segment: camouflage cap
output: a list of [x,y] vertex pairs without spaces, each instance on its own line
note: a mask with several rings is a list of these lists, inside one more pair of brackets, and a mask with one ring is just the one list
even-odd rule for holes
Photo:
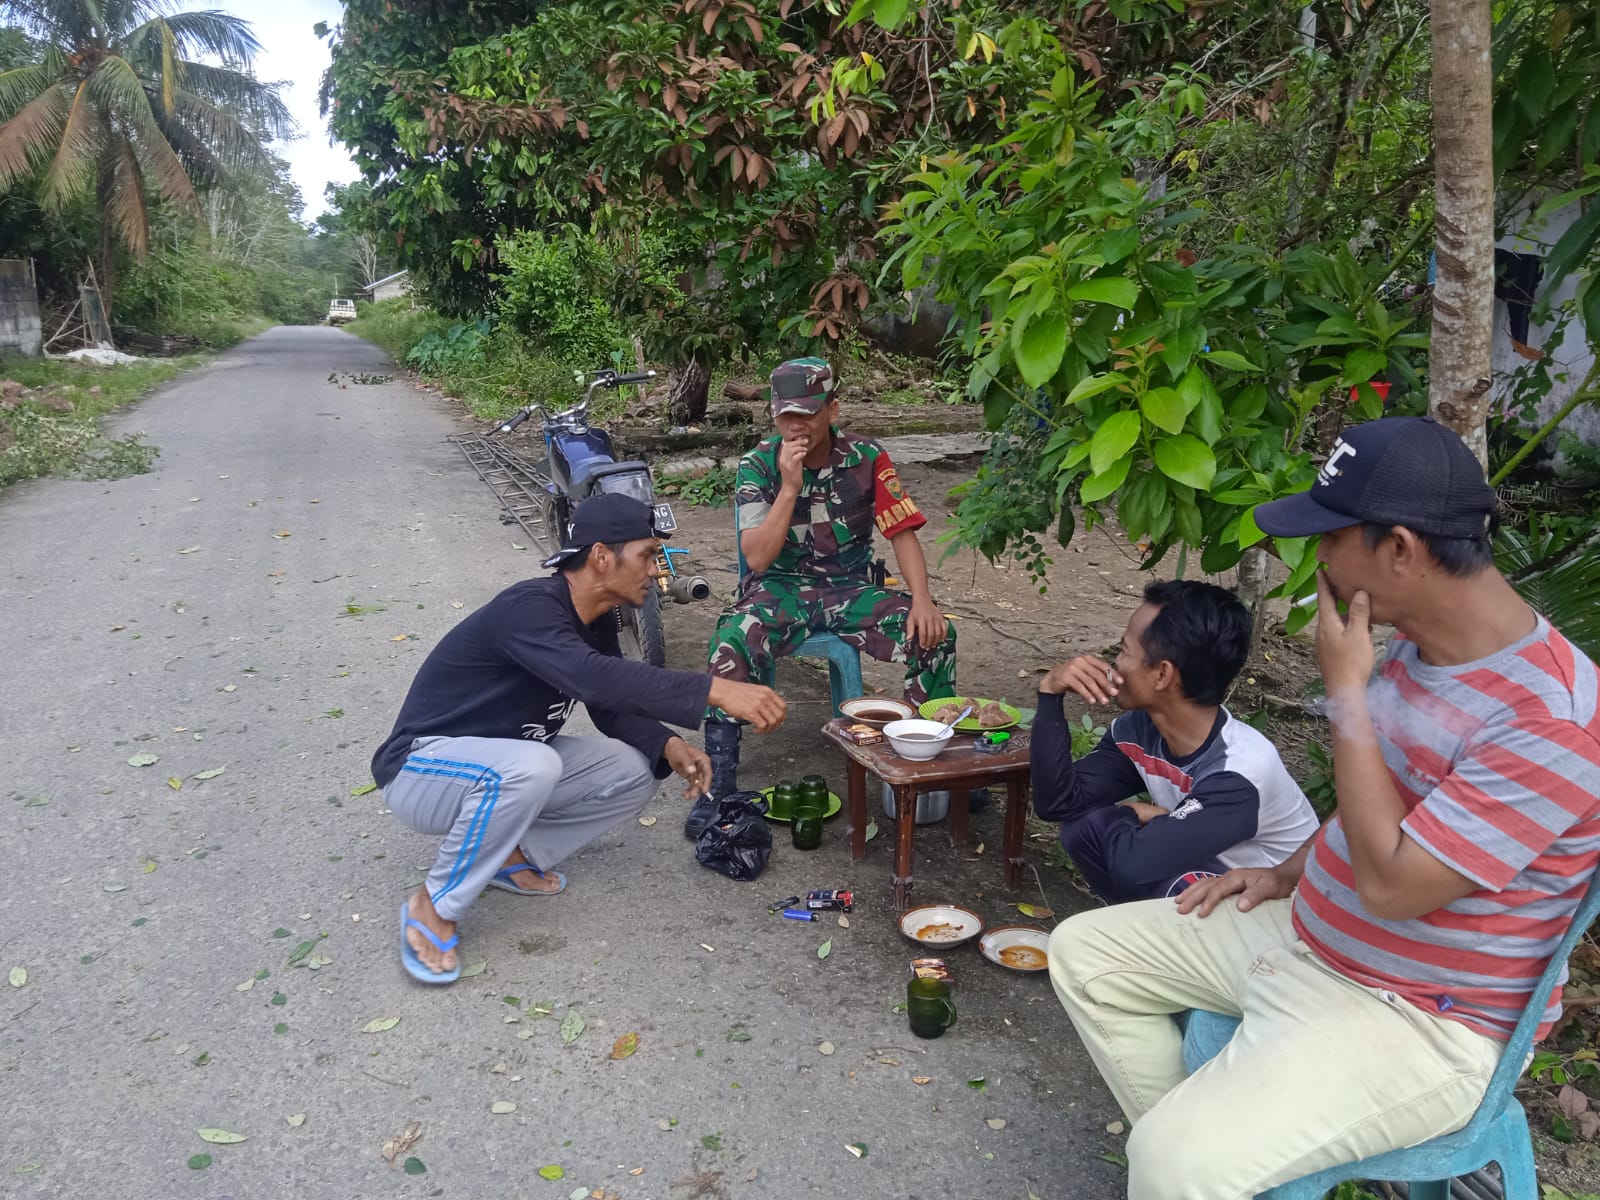
[[772,411],[775,416],[790,412],[812,415],[822,410],[834,397],[836,382],[829,363],[818,357],[804,357],[786,361],[773,370],[770,377]]

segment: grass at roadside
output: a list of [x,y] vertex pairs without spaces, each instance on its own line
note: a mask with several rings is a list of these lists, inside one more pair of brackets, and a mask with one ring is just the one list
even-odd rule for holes
[[[534,401],[553,407],[566,407],[583,395],[568,366],[546,355],[534,353],[509,330],[446,317],[426,308],[413,308],[408,297],[372,304],[358,303],[359,318],[344,328],[384,348],[398,365],[416,370],[423,380],[464,403],[476,418],[493,422]],[[591,418],[601,424],[612,415],[603,404],[590,411]],[[616,392],[607,392],[603,398],[620,405]]]
[[173,359],[153,359],[112,367],[52,359],[0,359],[0,380],[20,384],[27,390],[12,409],[0,407],[0,487],[37,477],[118,478],[148,471],[159,451],[136,436],[108,440],[100,430],[100,417],[136,399],[205,359],[203,354]]

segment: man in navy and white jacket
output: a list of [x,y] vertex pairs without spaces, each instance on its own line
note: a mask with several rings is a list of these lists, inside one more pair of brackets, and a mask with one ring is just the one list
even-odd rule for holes
[[[1296,852],[1317,829],[1318,821],[1305,795],[1286,770],[1275,747],[1261,733],[1233,717],[1221,702],[1247,657],[1252,619],[1243,604],[1223,588],[1195,581],[1151,582],[1127,625],[1114,666],[1087,655],[1056,666],[1042,679],[1033,729],[1032,782],[1035,809],[1042,819],[1061,822],[1061,842],[1097,894],[1110,903],[1175,895],[1196,879],[1220,874],[1231,868],[1276,866]],[[1069,690],[1092,704],[1115,703],[1124,710],[1095,749],[1074,764],[1062,697]],[[1144,792],[1149,801],[1128,801]]]

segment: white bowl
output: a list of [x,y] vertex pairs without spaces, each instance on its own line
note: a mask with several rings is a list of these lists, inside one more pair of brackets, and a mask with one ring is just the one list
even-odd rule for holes
[[1008,969],[1026,972],[1036,972],[1046,970],[1049,932],[1032,926],[1008,925],[992,928],[979,941],[980,952],[991,961]]
[[904,936],[926,947],[941,949],[964,944],[983,931],[982,919],[975,913],[959,906],[940,904],[928,904],[909,909],[899,917],[899,927]]
[[[922,761],[933,759],[950,744],[954,730],[938,722],[921,719],[909,719],[890,722],[883,726],[883,733],[897,754],[909,760]],[[907,737],[908,734],[920,736]]]

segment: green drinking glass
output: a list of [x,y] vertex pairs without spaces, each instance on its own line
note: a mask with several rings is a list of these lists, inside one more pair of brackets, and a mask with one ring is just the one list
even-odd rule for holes
[[951,995],[951,986],[948,981],[934,978],[915,978],[907,984],[907,1013],[911,1032],[919,1038],[930,1039],[940,1037],[948,1026],[956,1024],[957,1014]]
[[775,818],[785,820],[790,819],[794,814],[797,802],[798,786],[792,781],[781,781],[774,786],[769,803],[769,814]]
[[803,806],[815,806],[820,813],[826,814],[829,798],[829,791],[826,781],[819,775],[807,775],[800,781],[797,791],[797,804]]
[[813,796],[802,793],[795,803],[794,817],[791,826],[792,841],[795,848],[801,850],[813,850],[821,846],[825,805],[815,800]]

